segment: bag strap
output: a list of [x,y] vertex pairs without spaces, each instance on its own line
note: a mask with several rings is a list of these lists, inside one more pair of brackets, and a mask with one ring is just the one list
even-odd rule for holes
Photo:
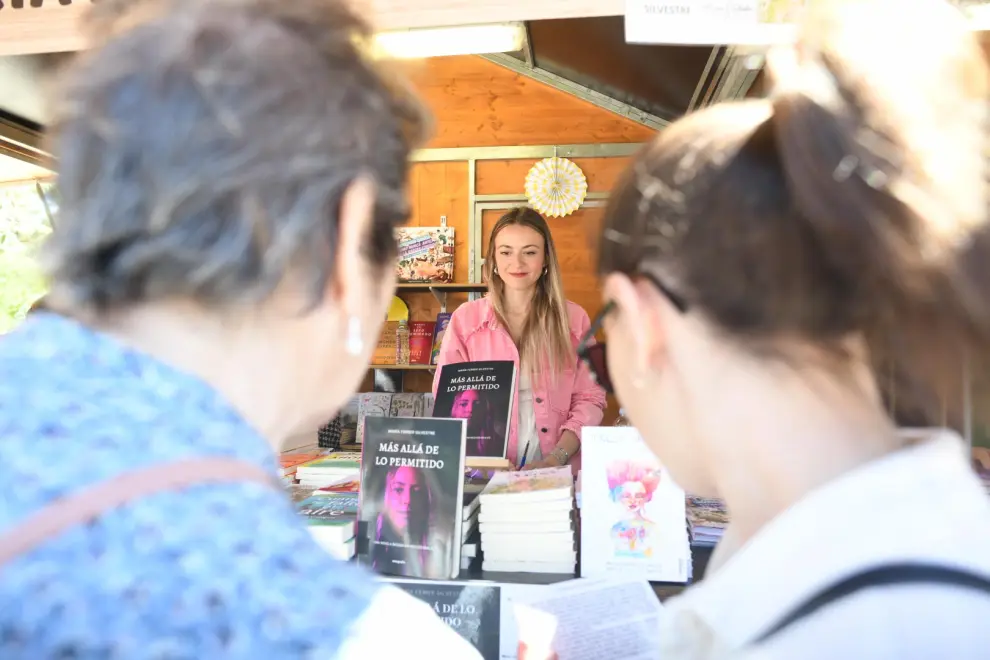
[[932,584],[952,586],[978,591],[990,595],[990,578],[965,570],[936,565],[906,562],[886,564],[858,572],[825,588],[802,603],[753,641],[754,644],[762,643],[794,624],[812,615],[832,603],[867,589],[887,586],[917,584]]
[[149,466],[126,472],[55,499],[0,535],[0,569],[15,559],[25,555],[71,528],[94,520],[104,513],[149,495],[196,485],[226,482],[242,482],[257,483],[280,489],[280,482],[271,473],[256,465],[237,459],[221,457],[200,457]]

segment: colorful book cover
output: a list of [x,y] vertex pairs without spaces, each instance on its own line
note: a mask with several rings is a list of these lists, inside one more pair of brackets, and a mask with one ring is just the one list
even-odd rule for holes
[[312,493],[316,495],[340,493],[353,493],[355,494],[360,492],[360,478],[345,478],[333,482],[323,487],[319,488]]
[[359,498],[357,494],[335,494],[333,495],[314,495],[302,501],[297,504],[297,511],[311,527],[324,527],[335,528],[334,535],[338,541],[343,542],[353,538],[357,522]]
[[465,431],[466,421],[446,419],[374,417],[366,419],[361,478],[361,501],[359,518],[367,527],[367,550],[362,549],[361,561],[383,574],[432,579],[450,579],[460,572]]
[[430,364],[433,342],[434,332],[436,323],[433,321],[411,321],[409,325],[410,339],[409,337],[410,349],[410,364],[420,364],[425,365]]
[[454,273],[454,227],[401,227],[396,229],[396,237],[398,245],[398,260],[396,268],[397,279],[401,282],[411,283],[418,282],[452,282]]
[[504,458],[506,454],[508,430],[512,412],[516,372],[515,364],[511,361],[480,361],[449,364],[442,366],[433,411],[433,417],[463,419],[467,421],[467,445],[466,452],[468,457],[493,457]]
[[452,314],[448,312],[440,312],[437,316],[434,328],[434,332],[431,351],[430,364],[436,364],[441,347],[444,334],[449,324]]
[[574,481],[573,473],[569,467],[547,468],[513,472],[498,472],[493,476],[488,485],[481,494],[482,503],[494,495],[523,495],[533,499],[540,499],[539,495],[546,494],[551,495],[555,498],[562,496],[562,491],[566,491],[568,496],[573,492],[572,488]]
[[584,427],[582,433],[581,577],[638,576],[651,581],[686,582],[689,578],[691,555],[686,519],[685,493],[670,477],[634,427]]
[[335,471],[355,469],[359,469],[362,454],[357,452],[334,452],[301,465],[296,469],[309,472],[312,471]]

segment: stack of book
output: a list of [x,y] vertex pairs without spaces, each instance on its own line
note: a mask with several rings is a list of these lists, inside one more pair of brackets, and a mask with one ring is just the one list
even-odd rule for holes
[[342,492],[334,493],[315,494],[297,503],[297,511],[305,520],[313,537],[328,553],[341,560],[348,560],[354,557],[356,548],[355,538],[357,527],[358,503],[358,494]]
[[360,474],[360,466],[361,454],[354,452],[334,452],[302,464],[296,467],[296,475],[299,485],[308,487],[321,488],[343,478],[358,478]]
[[689,496],[686,500],[687,514],[692,545],[698,547],[714,547],[721,539],[725,528],[729,522],[728,513],[722,499]]
[[577,558],[574,521],[574,482],[570,467],[540,469],[522,472],[500,472],[495,475],[480,496],[480,510],[479,517],[484,571],[574,574]]

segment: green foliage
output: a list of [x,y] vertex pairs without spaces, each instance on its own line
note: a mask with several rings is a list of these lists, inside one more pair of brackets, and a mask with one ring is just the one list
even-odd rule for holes
[[36,260],[37,252],[44,240],[51,233],[51,225],[44,205],[33,182],[10,186],[0,187],[0,334],[8,332],[22,320],[33,302],[43,295],[47,289],[45,278]]

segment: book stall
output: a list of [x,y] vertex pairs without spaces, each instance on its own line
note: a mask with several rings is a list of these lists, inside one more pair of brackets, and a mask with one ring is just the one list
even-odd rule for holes
[[[502,213],[521,205],[533,206],[546,218],[557,246],[566,296],[593,317],[603,305],[593,255],[609,191],[641,146],[674,119],[703,106],[762,94],[762,54],[725,44],[725,32],[666,28],[642,3],[613,0],[505,0],[496,5],[462,0],[359,0],[380,30],[413,35],[421,28],[449,28],[451,45],[460,26],[499,25],[508,38],[503,45],[481,46],[482,38],[442,53],[411,49],[408,76],[436,119],[433,139],[414,155],[409,186],[413,217],[397,234],[396,291],[364,382],[349,404],[318,431],[290,439],[281,456],[282,480],[315,541],[338,560],[357,562],[430,605],[489,660],[515,659],[520,626],[548,627],[543,616],[566,628],[563,645],[588,649],[584,654],[557,647],[562,658],[637,657],[636,648],[602,650],[587,617],[629,609],[659,617],[659,603],[700,578],[730,519],[722,501],[681,490],[610,398],[601,425],[581,429],[580,466],[520,471],[506,456],[518,367],[509,360],[438,365],[443,337],[456,306],[486,294],[483,257],[492,228]],[[0,59],[79,50],[85,46],[77,22],[89,2],[0,3]],[[11,152],[44,164],[39,115],[15,130],[0,120],[0,157]],[[736,42],[764,43],[781,39],[784,18],[755,20],[753,34]],[[990,491],[990,450],[974,450],[974,465]],[[961,431],[970,439],[987,431],[965,427]],[[647,79],[663,71],[665,86]],[[628,638],[648,648],[650,638]]]

